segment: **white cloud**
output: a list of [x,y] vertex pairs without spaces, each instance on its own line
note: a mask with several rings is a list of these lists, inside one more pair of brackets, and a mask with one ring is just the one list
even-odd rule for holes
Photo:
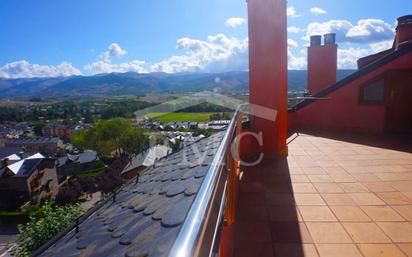
[[303,30],[299,28],[294,26],[289,27],[287,28],[287,32],[290,33],[296,34],[302,31]]
[[127,54],[127,51],[123,49],[116,43],[113,43],[108,46],[108,50],[104,52],[100,55],[100,59],[105,61],[109,61],[113,59],[121,57]]
[[393,44],[394,41],[392,40],[386,40],[388,41],[384,41],[376,43],[370,44],[370,47],[374,53],[377,53],[392,48]]
[[288,39],[287,44],[288,42],[288,46],[294,47],[298,47],[298,43],[294,40],[292,39]]
[[105,73],[120,72],[122,73],[127,72],[146,73],[148,72],[146,68],[144,67],[145,63],[144,61],[136,60],[132,60],[134,61],[120,63],[118,64],[112,64],[111,62],[99,61],[94,62],[86,65],[85,69],[89,71],[93,74]]
[[225,23],[225,26],[233,28],[235,28],[239,26],[240,26],[246,22],[246,19],[245,18],[237,17],[232,17],[228,19],[227,19]]
[[347,33],[346,36],[351,42],[360,43],[369,43],[380,42],[386,40],[393,39],[395,31],[391,25],[380,19],[364,19],[358,21],[357,25],[353,26]]
[[303,14],[297,12],[295,8],[296,7],[288,7],[287,10],[287,17],[296,18],[301,17]]
[[337,34],[337,40],[343,42],[341,41],[346,41],[346,34],[349,30],[349,29],[353,27],[352,23],[346,20],[331,20],[326,22],[322,23],[315,22],[308,25],[306,39],[309,39],[310,36],[315,35],[322,35],[333,32]]
[[213,36],[209,36],[206,41],[188,38],[182,38],[177,41],[177,49],[185,51],[182,55],[173,56],[167,59],[150,66],[150,71],[157,72],[159,71],[171,73],[182,72],[197,72],[195,71],[212,72],[238,70],[246,70],[248,66],[248,39],[238,39],[233,37],[229,37],[223,34],[218,34]]
[[338,69],[356,69],[357,67],[357,61],[358,59],[366,56],[371,54],[371,50],[357,47],[359,48],[339,49],[338,50]]
[[100,58],[96,61],[85,65],[84,69],[89,71],[93,74],[106,73],[119,72],[121,73],[128,72],[147,73],[148,71],[145,67],[145,61],[138,60],[134,60],[127,62],[115,63],[117,64],[111,62],[115,59],[126,55],[127,51],[120,47],[117,43],[113,43],[108,46],[108,50],[100,54]]
[[56,66],[46,65],[32,64],[25,60],[18,61],[6,64],[0,68],[0,77],[7,78],[22,78],[45,77],[62,77],[76,75],[81,75],[82,73],[69,62],[63,62]]
[[318,7],[314,7],[310,9],[310,12],[313,14],[317,16],[319,15],[326,14],[327,12],[327,11],[321,8]]
[[394,28],[389,24],[379,19],[364,19],[358,21],[356,25],[353,25],[350,21],[344,20],[332,20],[322,23],[317,23],[317,22],[309,24],[307,30],[307,34],[305,39],[308,40],[310,35],[321,35],[332,32],[337,34],[337,38],[338,42],[361,43],[367,44],[380,42],[388,40],[393,39],[394,35]]
[[288,69],[295,70],[305,70],[307,67],[307,60],[306,55],[298,56],[292,53],[292,52],[289,48],[288,51]]

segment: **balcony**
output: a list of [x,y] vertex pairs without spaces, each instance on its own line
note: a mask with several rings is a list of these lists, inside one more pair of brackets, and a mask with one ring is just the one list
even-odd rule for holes
[[233,243],[234,251],[233,256],[239,257],[248,256],[273,257],[336,256],[412,256],[412,141],[410,136],[398,137],[372,137],[332,134],[294,134],[288,140],[289,155],[286,159],[274,161],[265,161],[254,167],[242,167],[243,175],[239,183],[238,206],[235,215]]

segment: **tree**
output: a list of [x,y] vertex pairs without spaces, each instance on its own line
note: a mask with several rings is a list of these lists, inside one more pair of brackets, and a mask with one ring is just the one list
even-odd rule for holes
[[71,137],[71,141],[73,145],[82,150],[87,149],[90,144],[88,140],[87,139],[87,130],[79,130],[81,131],[76,131],[72,133]]
[[77,204],[63,206],[57,206],[50,202],[46,201],[38,212],[30,214],[28,224],[18,224],[18,232],[16,240],[16,246],[10,250],[13,256],[22,257],[29,256],[31,253],[67,227],[75,220],[82,215],[85,211]]
[[72,125],[73,122],[68,118],[66,118],[63,120],[63,124],[67,126]]
[[84,122],[90,124],[94,123],[94,119],[89,110],[88,109],[85,115],[85,119]]
[[130,154],[139,153],[148,143],[148,138],[142,129],[134,128],[127,120],[120,118],[113,118],[115,119],[101,121],[93,126],[89,129],[76,132],[72,134],[72,142],[78,149],[92,149],[97,151],[102,156],[112,156],[114,152],[118,157],[123,150]]
[[180,150],[181,146],[183,141],[181,139],[177,138],[176,137],[174,141],[169,141],[169,145],[171,149],[172,147],[172,152],[178,152],[176,151]]
[[149,137],[145,134],[143,129],[139,128],[129,128],[128,130],[124,131],[124,132],[121,136],[119,141],[121,149],[129,155],[135,155],[140,153],[149,146]]
[[43,121],[37,121],[39,122],[35,122],[37,123],[35,124],[33,129],[35,134],[38,136],[42,136],[43,134],[43,130],[45,126],[45,122]]

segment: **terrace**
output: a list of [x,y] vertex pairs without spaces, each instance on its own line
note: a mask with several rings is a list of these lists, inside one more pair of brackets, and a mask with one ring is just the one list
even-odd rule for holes
[[315,256],[412,256],[412,138],[403,137],[399,138],[370,137],[368,138],[355,136],[295,134],[288,139],[289,155],[285,160],[267,161],[256,167],[242,168],[244,174],[239,184],[239,203],[234,231],[234,256],[287,256],[292,257]]

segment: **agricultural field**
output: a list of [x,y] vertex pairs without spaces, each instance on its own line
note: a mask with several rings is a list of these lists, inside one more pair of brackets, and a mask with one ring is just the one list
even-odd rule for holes
[[212,112],[201,112],[197,113],[185,112],[178,112],[174,113],[150,113],[146,116],[156,121],[161,122],[205,122],[209,121],[210,117],[210,115],[214,113]]

